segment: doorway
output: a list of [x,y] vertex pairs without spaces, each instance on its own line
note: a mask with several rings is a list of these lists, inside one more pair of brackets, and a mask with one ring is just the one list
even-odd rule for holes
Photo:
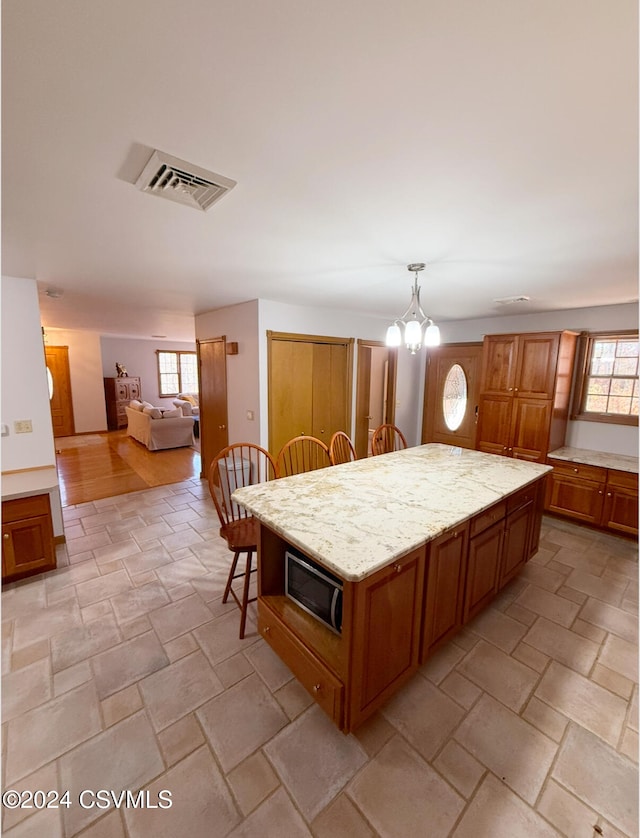
[[358,340],[355,437],[354,442],[357,458],[364,458],[370,455],[370,436],[374,429],[384,423],[394,424],[395,417],[397,363],[397,349],[387,347],[383,342]]
[[68,346],[45,346],[45,358],[49,381],[50,406],[54,438],[74,435],[75,431],[68,352]]

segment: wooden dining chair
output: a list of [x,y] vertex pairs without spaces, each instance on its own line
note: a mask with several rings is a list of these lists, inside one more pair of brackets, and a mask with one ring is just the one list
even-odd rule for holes
[[332,465],[346,463],[357,459],[356,453],[353,445],[348,435],[343,431],[336,431],[331,438],[329,445],[329,454]]
[[302,435],[289,440],[282,448],[277,456],[276,463],[276,473],[278,477],[284,477],[311,471],[331,465],[328,446],[321,440],[312,436]]
[[[225,604],[231,594],[241,612],[239,637],[244,639],[248,603],[255,601],[256,597],[249,598],[250,576],[256,569],[253,565],[253,556],[257,551],[259,523],[245,508],[230,499],[235,489],[272,480],[275,476],[275,463],[269,452],[257,445],[249,443],[238,443],[226,447],[217,454],[210,466],[208,476],[209,489],[221,524],[220,533],[233,553],[233,558],[222,600]],[[232,587],[233,579],[245,577],[240,597]],[[242,553],[246,554],[245,570],[241,572],[235,572]]]
[[371,446],[373,455],[377,455],[394,451],[405,449],[408,447],[404,436],[398,427],[392,424],[384,423],[373,431]]

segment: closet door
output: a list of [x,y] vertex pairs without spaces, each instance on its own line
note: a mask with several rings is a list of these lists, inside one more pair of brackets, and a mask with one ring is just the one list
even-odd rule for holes
[[328,445],[332,435],[336,430],[342,430],[350,435],[347,425],[348,369],[348,355],[347,346],[343,344],[325,344],[315,343],[313,347],[312,402],[312,434],[323,441]]

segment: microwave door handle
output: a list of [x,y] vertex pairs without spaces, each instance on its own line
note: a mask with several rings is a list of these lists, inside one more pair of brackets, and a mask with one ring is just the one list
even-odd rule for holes
[[333,628],[337,630],[336,621],[336,610],[339,593],[338,589],[334,588],[331,605],[331,623]]

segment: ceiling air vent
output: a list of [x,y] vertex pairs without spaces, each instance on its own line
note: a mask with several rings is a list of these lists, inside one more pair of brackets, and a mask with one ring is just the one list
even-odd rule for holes
[[139,190],[206,211],[236,185],[235,181],[193,165],[155,149],[135,184]]

